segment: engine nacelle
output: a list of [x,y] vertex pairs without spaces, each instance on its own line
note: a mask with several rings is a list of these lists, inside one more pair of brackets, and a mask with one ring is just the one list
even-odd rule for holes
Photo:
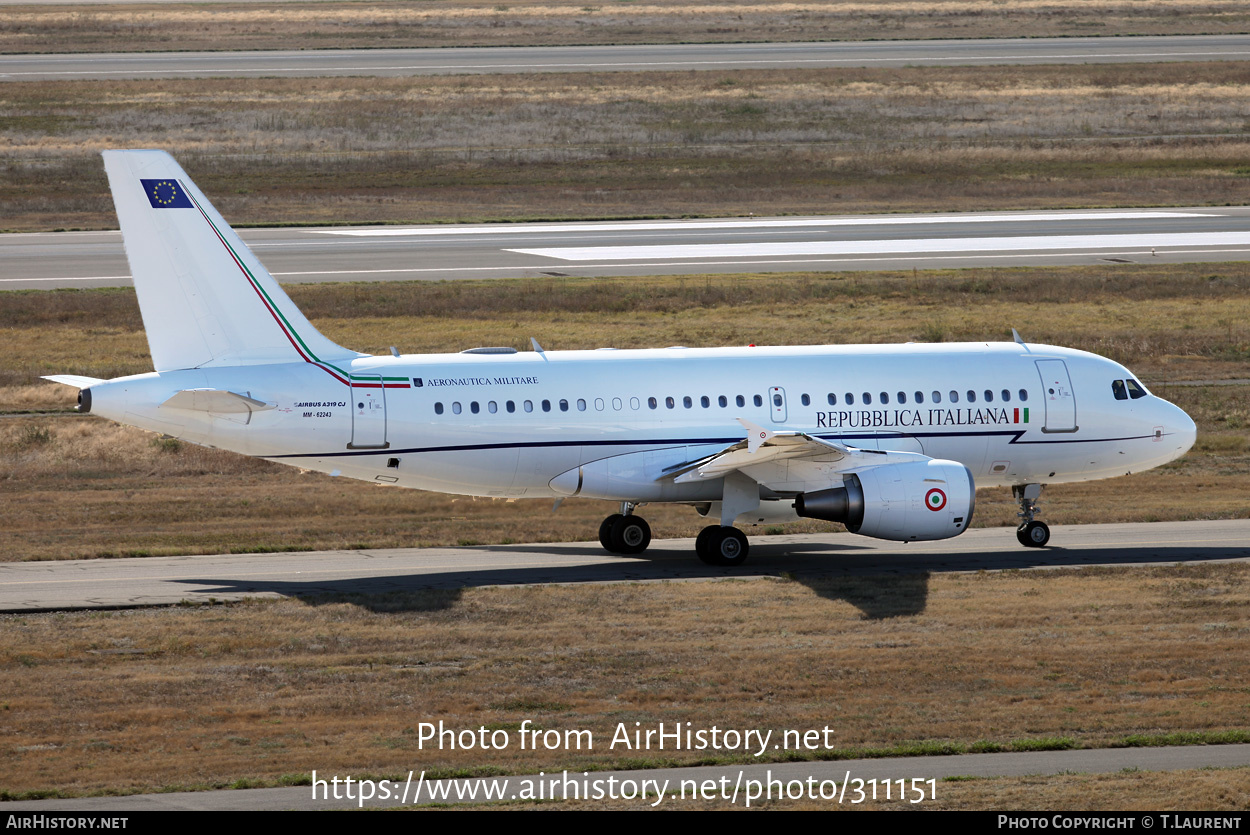
[[959,462],[930,458],[929,460],[881,465],[847,473],[842,486],[798,495],[795,502],[795,511],[799,516],[843,523],[851,532],[893,541],[935,540],[953,537],[963,532],[970,523],[975,505],[975,486],[971,472]]

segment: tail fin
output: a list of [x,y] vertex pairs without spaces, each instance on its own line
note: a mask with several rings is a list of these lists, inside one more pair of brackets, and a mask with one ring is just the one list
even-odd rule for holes
[[168,153],[151,150],[104,151],[104,161],[156,371],[212,366],[345,360],[362,355],[336,345],[317,332],[272,277]]

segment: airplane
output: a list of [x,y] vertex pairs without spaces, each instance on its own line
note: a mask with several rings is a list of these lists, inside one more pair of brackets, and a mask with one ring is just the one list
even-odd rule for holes
[[155,150],[116,150],[103,153],[155,371],[108,380],[72,375],[45,378],[80,388],[78,410],[193,443],[380,484],[487,497],[612,500],[620,507],[600,524],[599,541],[612,554],[640,554],[649,546],[652,531],[636,509],[647,503],[688,504],[709,521],[696,540],[695,553],[707,565],[740,566],[747,558],[749,542],[739,526],[811,518],[842,523],[852,533],[894,541],[938,540],[960,535],[972,521],[977,487],[1009,487],[1020,508],[1017,538],[1025,547],[1045,546],[1051,533],[1036,511],[1043,486],[1113,477],[1158,466],[1185,454],[1195,441],[1196,425],[1182,409],[1154,395],[1120,364],[1092,353],[1023,341],[1013,329],[1013,342],[553,351],[481,346],[453,354],[368,355],[334,344],[314,328],[171,156]]

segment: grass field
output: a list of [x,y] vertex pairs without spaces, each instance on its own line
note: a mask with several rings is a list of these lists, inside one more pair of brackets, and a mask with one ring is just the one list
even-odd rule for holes
[[[0,617],[1,785],[7,798],[35,793],[87,793],[298,782],[312,772],[395,777],[415,768],[439,776],[755,761],[755,757],[703,751],[640,751],[608,746],[618,723],[692,722],[694,728],[832,729],[827,749],[806,753],[769,750],[763,760],[1247,740],[1250,670],[1244,663],[1249,570],[1243,565],[1197,565],[1152,568],[915,575],[827,580],[488,588],[392,596],[260,602],[223,607]],[[1154,801],[1183,808],[1243,808],[1247,769],[1193,776],[1191,796],[1164,790],[1157,800],[1131,794],[1138,777],[1098,799],[1091,779],[978,782],[1025,808],[1148,808]],[[419,723],[441,721],[448,727],[503,729],[514,741],[505,751],[430,750],[418,743]],[[522,752],[514,735],[525,718],[544,729],[591,731],[593,748]],[[939,806],[957,803],[939,784]]]
[[[1031,341],[1089,349],[1126,363],[1152,388],[1185,408],[1200,426],[1197,446],[1181,461],[1129,478],[1057,487],[1046,492],[1043,516],[1052,523],[1237,518],[1250,513],[1244,490],[1250,470],[1250,386],[1168,386],[1173,381],[1245,378],[1250,330],[1250,263],[1171,266],[1123,265],[1072,268],[666,278],[516,280],[491,282],[294,285],[288,288],[296,304],[331,338],[356,349],[383,353],[393,343],[408,353],[450,351],[485,344],[525,347],[533,335],[548,349],[788,343],[1002,340],[1014,325]],[[346,481],[171,441],[95,418],[30,415],[0,420],[0,560],[578,540],[592,539],[610,503],[572,500],[553,513],[549,502],[472,500]],[[13,413],[71,408],[74,389],[35,381],[39,374],[70,373],[107,377],[151,370],[132,290],[8,293],[0,297],[0,333],[11,352],[0,379],[0,411]],[[658,537],[693,536],[704,522],[688,508],[654,506],[646,514]],[[980,491],[974,525],[1014,525],[1016,509],[1007,490]],[[809,521],[779,531],[832,531],[835,526]],[[376,344],[359,340],[367,328]]]
[[116,227],[98,151],[109,148],[154,147],[171,151],[232,224],[444,221],[548,218],[938,211],[1089,206],[1242,204],[1250,202],[1250,141],[1244,104],[1249,89],[1243,64],[1230,62],[1191,64],[953,68],[573,74],[391,79],[225,79],[148,82],[7,82],[0,86],[0,226],[9,230]]
[[193,50],[375,48],[516,45],[731,42],[1233,33],[1250,29],[1250,13],[1239,0],[1002,0],[991,4],[969,0],[877,0],[766,3],[755,0],[724,0],[691,4],[667,0],[541,0],[537,2],[498,3],[475,0],[397,1],[362,4],[351,2],[244,3],[234,2],[109,5],[7,6],[0,22],[0,52],[101,52]]

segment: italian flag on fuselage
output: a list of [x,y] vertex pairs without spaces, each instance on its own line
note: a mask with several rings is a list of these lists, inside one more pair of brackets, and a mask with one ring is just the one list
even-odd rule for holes
[[1013,423],[1029,423],[1029,409],[1026,407],[1022,409],[1018,407],[1013,409]]

